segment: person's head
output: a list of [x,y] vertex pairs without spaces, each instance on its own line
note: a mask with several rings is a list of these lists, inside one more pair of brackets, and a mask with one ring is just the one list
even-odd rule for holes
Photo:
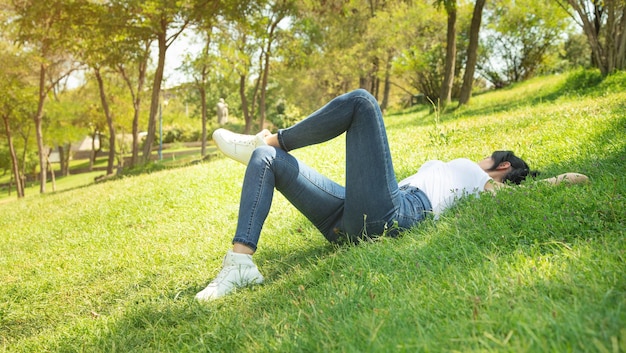
[[518,157],[511,151],[494,151],[491,156],[484,159],[479,163],[482,169],[486,171],[494,180],[505,183],[508,182],[516,184],[519,184],[529,176],[534,177],[538,174],[536,171],[531,171],[528,165],[525,161]]

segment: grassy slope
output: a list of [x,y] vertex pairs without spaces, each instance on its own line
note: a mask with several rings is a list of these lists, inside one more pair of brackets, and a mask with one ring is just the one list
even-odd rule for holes
[[[427,159],[482,158],[495,149],[514,149],[547,177],[566,171],[579,171],[591,176],[593,184],[568,188],[527,187],[503,192],[497,196],[466,201],[446,214],[437,224],[425,223],[395,240],[388,239],[359,246],[334,247],[326,243],[311,225],[278,194],[255,258],[267,283],[203,306],[191,299],[216,274],[234,231],[243,167],[225,159],[7,203],[0,206],[0,350],[12,351],[348,351],[626,351],[626,248],[624,239],[626,195],[626,91],[623,76],[585,91],[577,88],[583,78],[549,77],[527,82],[511,89],[476,96],[469,107],[441,116],[435,125],[434,115],[422,110],[387,116],[388,131],[399,179],[409,175]],[[342,139],[294,153],[335,179],[342,180]]]
[[[74,188],[87,186],[95,183],[95,179],[106,175],[107,157],[99,157],[93,167],[101,169],[91,172],[81,172],[89,167],[89,160],[74,160],[70,161],[70,175],[65,177],[60,175],[60,165],[57,163],[53,164],[55,172],[55,184],[50,179],[46,184],[46,189],[48,193],[53,192],[64,191]],[[155,169],[163,169],[166,167],[175,167],[192,163],[199,160],[201,156],[198,148],[187,148],[183,147],[179,148],[168,148],[163,151],[163,158],[159,163],[150,165]],[[14,187],[12,184],[10,193],[5,186],[0,188],[0,204],[13,201],[16,197]],[[36,181],[30,181],[25,187],[25,197],[39,196],[40,183]],[[8,184],[11,180],[11,174],[0,176],[0,184]],[[207,156],[217,152],[217,148],[208,146],[207,151]],[[154,159],[156,160],[157,152],[153,152]],[[81,170],[77,174],[75,170]]]

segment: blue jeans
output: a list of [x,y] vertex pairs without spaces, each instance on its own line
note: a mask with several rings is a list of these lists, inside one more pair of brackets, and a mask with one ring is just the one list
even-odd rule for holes
[[[330,242],[347,238],[355,242],[364,237],[374,237],[382,234],[396,236],[400,230],[408,228],[423,220],[432,209],[429,200],[422,191],[412,187],[400,189],[396,180],[381,111],[375,98],[365,90],[356,90],[337,97],[296,125],[278,132],[278,138],[282,149],[267,146],[257,148],[253,153],[244,177],[237,228],[233,242],[241,243],[256,250],[262,226],[270,210],[274,189],[279,191],[303,214],[310,220]],[[344,187],[317,172],[292,156],[288,151],[329,140],[340,135],[346,131],[346,177]]]

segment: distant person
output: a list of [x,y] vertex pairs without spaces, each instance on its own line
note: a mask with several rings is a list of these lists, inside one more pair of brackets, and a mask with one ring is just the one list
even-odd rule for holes
[[218,103],[216,107],[218,119],[218,124],[221,125],[225,125],[228,121],[228,104],[226,104],[223,98],[220,98]]
[[[232,248],[225,256],[222,270],[208,286],[196,295],[197,300],[211,300],[226,295],[237,287],[263,282],[263,277],[251,258],[256,250],[262,227],[269,212],[275,188],[314,224],[318,230],[331,242],[347,239],[356,242],[381,235],[397,236],[399,232],[417,224],[431,215],[437,216],[455,203],[459,198],[488,191],[494,192],[509,183],[518,185],[529,176],[534,176],[527,163],[509,151],[497,151],[477,163],[467,159],[456,159],[449,162],[429,161],[422,165],[417,173],[397,183],[382,115],[376,99],[365,90],[357,90],[337,97],[302,121],[275,134],[265,130],[256,135],[240,135],[220,128],[213,133],[213,138],[220,150],[227,156],[247,165],[242,188],[238,220]],[[315,171],[291,155],[289,151],[332,139],[346,132],[346,153],[345,186],[340,185]],[[574,173],[567,173],[545,180],[553,185],[562,182],[579,183],[588,180],[585,175]]]

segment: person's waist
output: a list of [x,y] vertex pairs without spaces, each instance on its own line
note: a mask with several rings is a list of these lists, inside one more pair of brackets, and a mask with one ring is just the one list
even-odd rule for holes
[[428,211],[432,211],[433,209],[432,205],[428,197],[425,192],[417,187],[410,184],[406,184],[399,187],[400,190],[406,192],[404,193],[412,194],[418,197],[422,202],[424,206],[424,209]]

